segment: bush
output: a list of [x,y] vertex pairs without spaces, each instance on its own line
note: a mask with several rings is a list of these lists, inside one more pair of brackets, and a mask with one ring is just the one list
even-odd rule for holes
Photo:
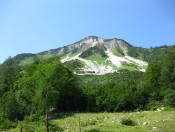
[[13,122],[7,119],[2,119],[4,120],[0,119],[0,123],[1,121],[0,126],[0,130],[5,130],[3,131],[8,130],[12,128],[15,128],[17,126],[17,122]]
[[149,103],[146,105],[146,110],[149,110],[153,111],[158,110],[156,109],[164,107],[163,103],[158,101],[153,101]]
[[91,129],[89,130],[84,131],[86,132],[100,132],[100,130],[98,129]]
[[64,129],[54,124],[50,124],[49,129],[51,132],[63,132],[64,130]]
[[134,126],[136,125],[136,122],[133,120],[129,118],[123,118],[121,121],[122,126],[123,125]]
[[32,114],[34,115],[26,116],[24,120],[27,122],[31,122],[40,121],[40,117],[41,118],[39,115],[35,114]]
[[165,96],[164,101],[165,104],[171,106],[171,107],[175,107],[175,91],[171,90],[173,91],[171,91]]

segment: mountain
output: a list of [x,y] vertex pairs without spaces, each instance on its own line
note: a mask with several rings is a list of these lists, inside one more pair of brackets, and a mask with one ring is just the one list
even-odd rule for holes
[[144,72],[146,70],[147,66],[150,61],[159,59],[161,55],[162,55],[167,52],[173,47],[169,46],[165,46],[147,49],[148,48],[135,47],[125,41],[121,39],[113,38],[115,39],[105,39],[95,36],[90,36],[88,37],[83,39],[70,45],[62,47],[59,48],[41,52],[35,55],[36,54],[22,54],[22,58],[19,54],[15,57],[21,58],[20,64],[21,66],[25,66],[33,62],[34,55],[40,58],[47,59],[53,57],[59,57],[61,62],[74,71],[75,74],[83,75],[86,74],[91,74],[100,75],[108,73],[117,72],[122,69],[126,69],[132,71],[140,71]]

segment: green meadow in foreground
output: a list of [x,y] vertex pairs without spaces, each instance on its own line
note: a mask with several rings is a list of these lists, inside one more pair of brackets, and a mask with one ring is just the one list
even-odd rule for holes
[[[174,132],[175,130],[175,112],[174,110],[168,111],[161,111],[161,107],[158,111],[144,111],[140,112],[118,113],[62,113],[55,116],[50,119],[50,131],[77,132],[81,130],[83,132]],[[26,120],[20,123],[19,123],[18,127],[14,129],[12,129],[8,132],[17,132],[19,131],[21,126],[22,126],[24,132],[33,131],[31,130],[38,131],[45,131],[44,121],[39,123],[35,122],[27,122]]]

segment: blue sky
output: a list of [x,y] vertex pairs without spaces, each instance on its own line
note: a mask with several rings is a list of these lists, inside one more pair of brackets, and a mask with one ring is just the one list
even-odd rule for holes
[[60,47],[67,45],[91,35],[95,35],[104,38],[120,38],[125,40],[135,46],[149,47],[151,46],[170,45],[175,44],[175,0],[0,0],[0,63],[1,63],[10,56],[13,56],[20,53],[37,53],[42,51]]

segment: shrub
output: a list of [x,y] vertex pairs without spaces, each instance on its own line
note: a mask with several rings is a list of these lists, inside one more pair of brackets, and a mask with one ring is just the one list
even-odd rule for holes
[[164,107],[164,104],[163,106],[162,102],[157,101],[153,101],[149,103],[146,105],[146,110],[153,110],[154,111],[158,109],[159,108]]
[[165,96],[164,101],[165,104],[170,106],[175,107],[175,91],[171,90],[173,91],[171,91]]
[[8,130],[12,128],[15,128],[17,126],[17,122],[13,122],[7,119],[2,119],[4,120],[0,119],[0,123],[1,121],[0,126],[0,130],[5,130],[3,131]]
[[86,132],[100,132],[100,130],[98,129],[91,129],[89,130],[84,131]]
[[54,124],[50,124],[49,129],[51,132],[63,132],[64,130],[64,129]]
[[123,125],[134,126],[136,125],[136,122],[133,120],[129,118],[123,118],[121,121],[122,126]]

